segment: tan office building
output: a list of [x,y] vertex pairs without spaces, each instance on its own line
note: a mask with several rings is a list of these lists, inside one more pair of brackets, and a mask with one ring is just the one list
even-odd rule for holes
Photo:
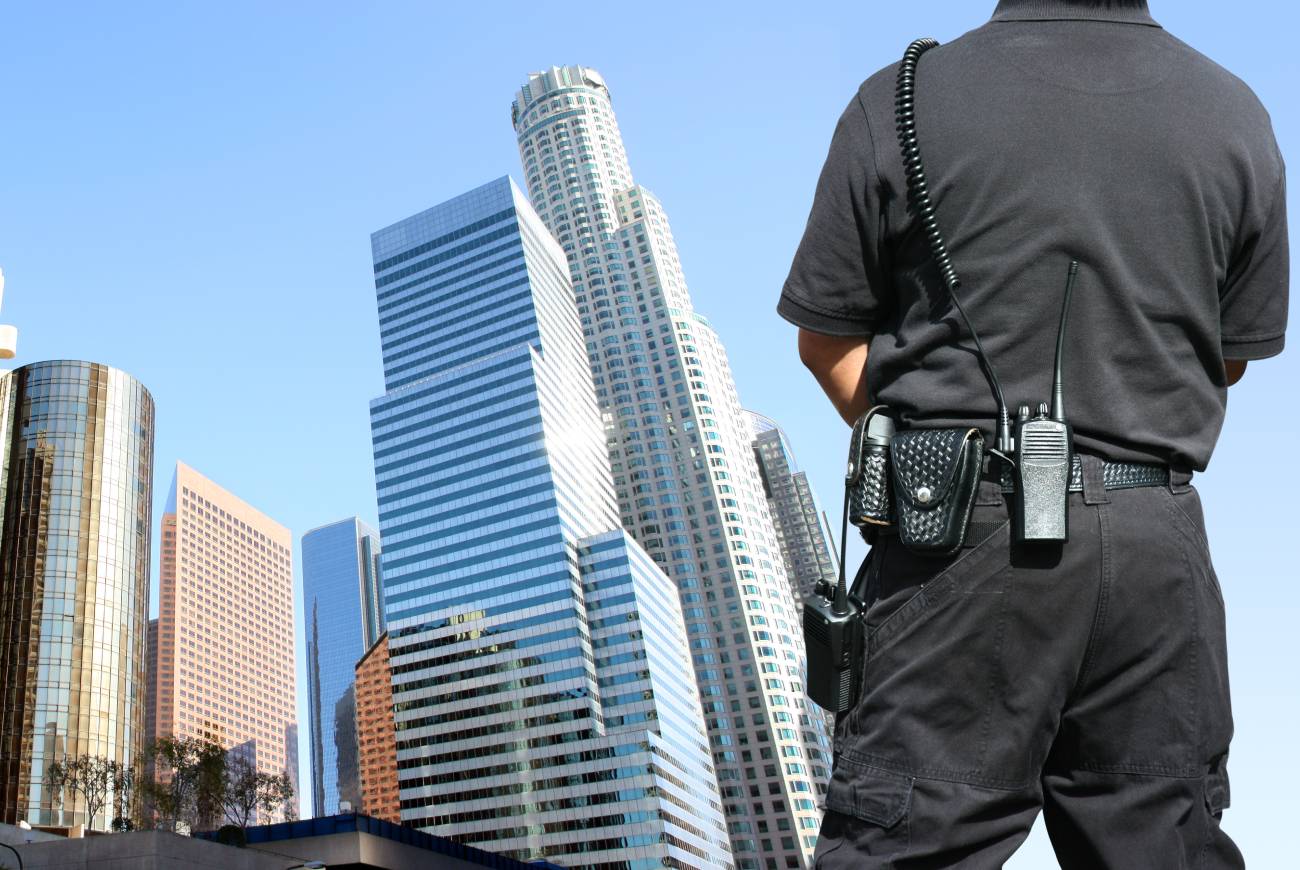
[[169,502],[162,519],[156,683],[153,693],[155,731],[154,735],[207,736],[256,763],[260,771],[277,774],[288,771],[296,780],[297,746],[292,553],[291,531],[182,463],[178,463]]

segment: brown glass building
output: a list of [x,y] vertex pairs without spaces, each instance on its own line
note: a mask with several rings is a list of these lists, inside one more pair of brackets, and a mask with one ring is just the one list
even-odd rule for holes
[[355,698],[361,804],[357,809],[362,813],[397,824],[401,823],[392,687],[389,663],[388,636],[385,632],[356,665]]
[[55,793],[49,785],[49,767],[54,761],[83,755],[98,756],[129,765],[136,763],[144,747],[144,729],[154,425],[154,403],[146,388],[123,372],[100,364],[72,361],[34,363],[0,376],[0,659],[0,821],[107,828],[115,801],[112,795],[96,819],[88,819],[79,795]]

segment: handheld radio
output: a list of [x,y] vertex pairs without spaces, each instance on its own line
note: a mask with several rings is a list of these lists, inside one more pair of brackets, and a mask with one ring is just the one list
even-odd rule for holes
[[848,596],[844,565],[848,510],[848,500],[846,496],[841,530],[839,580],[833,588],[824,580],[818,583],[814,592],[805,599],[803,611],[803,628],[805,636],[807,689],[808,696],[820,706],[832,712],[845,712],[852,707],[861,663],[863,635],[859,608]]
[[1073,459],[1071,426],[1065,420],[1062,367],[1066,326],[1071,296],[1079,265],[1076,259],[1070,263],[1058,332],[1051,408],[1045,403],[1039,404],[1036,415],[1031,418],[1029,406],[1023,403],[1019,409],[1015,440],[1016,454],[1015,469],[1016,489],[1014,534],[1017,542],[1052,541],[1068,541],[1068,489]]

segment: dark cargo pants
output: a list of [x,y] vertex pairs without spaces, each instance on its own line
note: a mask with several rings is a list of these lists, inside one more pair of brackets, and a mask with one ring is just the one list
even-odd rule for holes
[[1222,598],[1208,549],[1199,497],[1181,475],[1167,486],[1104,491],[1098,461],[1085,456],[1085,492],[1070,495],[1070,541],[1063,546],[1012,547],[1006,506],[996,483],[983,482],[973,520],[986,530],[955,556],[939,559],[914,555],[888,537],[872,548],[866,593],[867,657],[856,706],[837,718],[833,772],[815,858],[815,868],[998,868],[1021,845],[1040,809],[1063,868],[1240,868],[1243,858],[1218,823],[1228,802],[1227,755],[1232,732]]

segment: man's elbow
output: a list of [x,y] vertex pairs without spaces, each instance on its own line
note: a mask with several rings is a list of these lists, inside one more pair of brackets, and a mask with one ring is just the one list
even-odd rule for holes
[[1243,376],[1247,367],[1247,361],[1243,360],[1225,360],[1226,382],[1228,386],[1232,386],[1239,382]]
[[798,335],[798,354],[803,365],[815,375],[821,375],[829,371],[843,354],[843,345],[847,342],[843,338],[825,335],[800,328]]
[[806,366],[811,367],[812,352],[811,341],[815,334],[811,333],[807,329],[800,328],[797,333],[797,345],[799,357],[802,363]]

